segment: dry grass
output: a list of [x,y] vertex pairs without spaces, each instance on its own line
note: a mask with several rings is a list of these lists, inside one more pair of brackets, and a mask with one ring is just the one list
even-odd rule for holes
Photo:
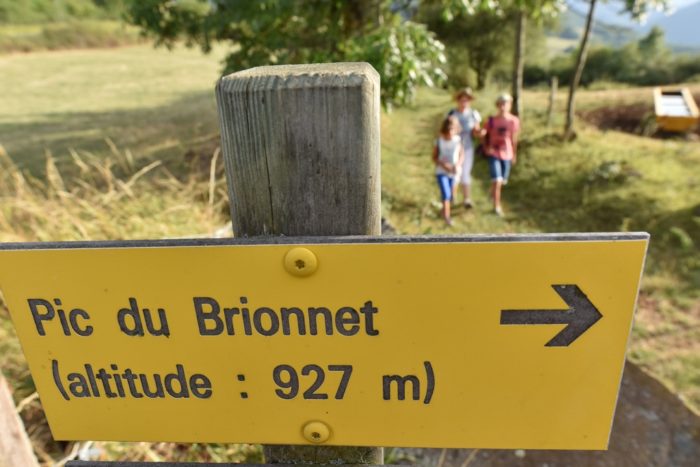
[[[227,222],[228,202],[218,150],[213,153],[207,167],[198,167],[183,178],[174,176],[159,160],[141,166],[128,151],[121,151],[108,141],[112,157],[97,156],[87,153],[71,151],[72,160],[58,164],[49,153],[45,160],[45,176],[39,179],[19,170],[0,146],[0,242],[90,240],[212,236]],[[167,443],[57,442],[53,440],[6,308],[0,294],[0,367],[12,385],[18,409],[24,421],[36,454],[43,465],[60,465],[77,456],[94,460],[168,461],[255,462],[261,460],[260,446],[251,445],[213,445]]]
[[0,242],[96,240],[178,237],[208,234],[224,223],[223,213],[227,202],[224,179],[194,173],[184,180],[175,176],[158,160],[142,166],[138,165],[129,151],[120,151],[107,139],[113,157],[98,157],[88,153],[70,150],[72,161],[62,163],[60,168],[49,152],[45,159],[45,177],[38,179],[18,169],[5,152],[0,147]]

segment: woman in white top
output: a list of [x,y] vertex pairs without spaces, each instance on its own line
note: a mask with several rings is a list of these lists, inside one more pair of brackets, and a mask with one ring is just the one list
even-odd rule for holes
[[456,117],[461,127],[460,135],[464,152],[464,159],[459,171],[458,182],[462,186],[463,200],[465,208],[471,208],[473,205],[470,195],[471,179],[471,175],[474,159],[474,149],[473,136],[479,134],[482,119],[478,111],[471,107],[471,103],[474,99],[474,95],[471,88],[467,87],[459,91],[455,96],[457,107],[451,110],[447,115]]
[[462,165],[464,157],[464,151],[460,136],[460,126],[456,118],[449,116],[442,122],[439,136],[434,146],[432,158],[436,168],[435,171],[437,182],[440,189],[442,202],[442,215],[447,225],[452,225],[450,213],[451,203],[453,196],[453,190],[456,179],[458,168]]

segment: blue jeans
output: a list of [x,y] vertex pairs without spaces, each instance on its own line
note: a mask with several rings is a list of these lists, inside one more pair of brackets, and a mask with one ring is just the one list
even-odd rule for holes
[[507,183],[511,168],[511,160],[502,160],[492,156],[489,156],[488,159],[489,169],[492,182],[493,181],[503,181]]
[[436,176],[439,188],[440,188],[441,196],[442,201],[448,201],[452,200],[452,195],[455,178],[445,174],[437,174]]

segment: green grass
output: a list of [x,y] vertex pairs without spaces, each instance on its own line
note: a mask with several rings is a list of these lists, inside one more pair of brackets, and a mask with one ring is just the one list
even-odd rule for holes
[[20,167],[38,171],[43,165],[45,152],[49,151],[59,160],[69,158],[69,149],[83,150],[107,157],[111,151],[104,139],[110,138],[118,148],[130,150],[137,158],[172,160],[179,158],[189,149],[216,141],[217,127],[214,106],[214,84],[220,72],[224,49],[217,49],[210,55],[203,55],[198,50],[181,48],[171,51],[142,45],[116,49],[66,51],[61,53],[43,52],[29,54],[0,56],[0,89],[12,89],[11,93],[4,93],[0,102],[0,143]]
[[[652,234],[629,356],[655,374],[696,408],[700,408],[700,371],[697,357],[700,353],[700,187],[700,173],[692,168],[700,166],[700,142],[681,139],[652,139],[614,131],[602,132],[579,121],[577,141],[565,145],[559,137],[563,122],[558,118],[550,129],[545,124],[546,92],[527,92],[525,98],[526,109],[519,161],[513,170],[511,181],[503,193],[506,216],[502,219],[493,215],[487,198],[488,176],[485,161],[476,160],[474,190],[475,209],[468,211],[458,207],[454,217],[454,227],[446,227],[439,214],[438,192],[432,176],[431,146],[439,121],[451,104],[449,94],[436,90],[423,90],[414,108],[399,110],[383,119],[383,212],[401,233],[412,234],[544,232],[647,231]],[[650,89],[581,92],[580,107],[588,108],[637,102],[652,98]],[[477,100],[476,107],[486,116],[491,110],[493,90]],[[563,110],[563,95],[558,105]]]
[[115,47],[140,42],[141,38],[136,28],[115,20],[74,20],[59,22],[28,24],[0,24],[0,54],[23,52],[34,52],[44,50],[53,50]]
[[[44,177],[38,179],[20,171],[0,149],[0,242],[17,241],[159,238],[211,236],[227,222],[228,203],[220,156],[216,152],[208,162],[214,170],[203,171],[199,167],[176,176],[158,161],[138,161],[116,148],[110,157],[102,157],[81,151],[73,151],[71,161],[55,162],[52,157],[47,158]],[[45,465],[52,465],[66,454],[61,445],[53,440],[39,401],[35,397],[34,385],[0,292],[0,367],[14,389],[14,394],[36,451]],[[251,445],[192,445],[168,443],[96,443],[94,447],[110,459],[132,460],[217,461],[259,462],[261,457],[260,447]],[[77,175],[64,177],[62,171]]]

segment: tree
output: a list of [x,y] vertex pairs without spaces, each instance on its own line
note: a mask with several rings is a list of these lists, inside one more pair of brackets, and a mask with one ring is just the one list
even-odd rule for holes
[[[515,40],[512,77],[513,109],[514,114],[522,114],[522,99],[523,73],[525,57],[525,43],[527,19],[531,17],[537,24],[546,18],[556,16],[565,6],[565,0],[504,0],[497,2],[489,0],[434,0],[428,3],[437,4],[441,6],[445,19],[449,21],[460,15],[473,15],[477,12],[487,12],[505,18],[511,15],[515,22]],[[503,32],[509,30],[502,22],[491,31],[501,39]],[[491,59],[489,63],[495,62]]]
[[170,46],[182,38],[190,45],[198,45],[205,51],[209,51],[215,42],[228,42],[233,50],[225,61],[225,73],[262,65],[312,63],[335,61],[369,61],[382,77],[382,98],[385,105],[408,103],[412,100],[415,88],[421,84],[431,85],[445,78],[441,65],[445,62],[444,47],[425,26],[405,19],[410,13],[410,2],[398,2],[390,0],[255,0],[128,0],[128,17],[131,22],[141,27],[145,34],[155,37],[157,43]]
[[[504,22],[503,16],[497,12],[485,10],[478,10],[471,13],[459,12],[446,19],[439,7],[435,5],[422,5],[418,18],[421,22],[425,22],[430,30],[435,32],[439,40],[445,44],[448,50],[448,74],[453,74],[463,70],[465,63],[476,73],[476,89],[483,89],[486,84],[488,76],[495,66],[501,63],[506,52],[510,53],[513,33],[510,22]],[[450,76],[450,80],[458,82],[460,86],[466,84],[464,77],[458,77]]]
[[[571,79],[567,104],[567,113],[564,131],[564,139],[568,141],[574,138],[574,119],[575,95],[585,66],[594,14],[595,7],[597,0],[589,0],[590,4],[585,26],[578,52],[573,79]],[[667,0],[624,0],[624,10],[634,18],[639,20],[643,19],[649,10],[653,8],[667,8]]]
[[590,33],[592,26],[595,7],[597,0],[590,0],[590,5],[580,46],[578,52],[574,74],[571,80],[567,103],[567,110],[564,137],[567,141],[573,138],[574,101],[576,91],[580,82],[584,67],[588,50]]
[[638,48],[643,58],[649,60],[654,60],[660,58],[668,52],[665,42],[665,35],[663,30],[657,26],[654,26],[647,35],[638,41]]
[[512,80],[513,108],[513,113],[522,117],[523,110],[522,103],[523,74],[525,59],[525,50],[526,26],[528,18],[530,18],[539,24],[544,18],[555,16],[564,9],[564,0],[512,0],[511,7],[515,13],[516,28],[513,67]]
[[518,8],[515,13],[516,23],[515,41],[512,80],[513,108],[513,113],[521,117],[523,113],[522,102],[523,74],[525,58],[525,39],[527,14],[524,8]]

